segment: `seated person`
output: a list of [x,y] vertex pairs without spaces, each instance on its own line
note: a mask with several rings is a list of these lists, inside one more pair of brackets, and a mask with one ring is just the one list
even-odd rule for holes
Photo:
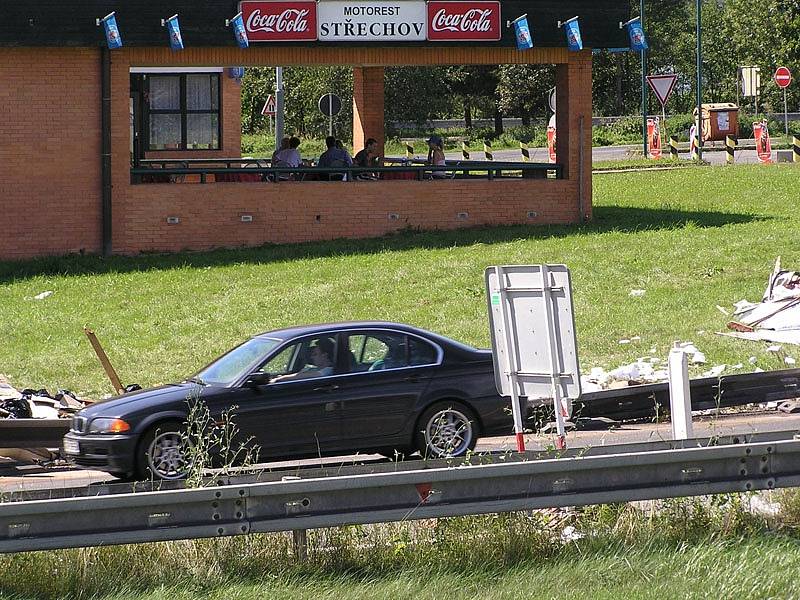
[[280,167],[298,167],[301,165],[302,161],[299,151],[297,149],[301,143],[298,137],[292,136],[289,141],[288,147],[280,150],[273,155],[273,166]]
[[335,347],[332,338],[321,338],[311,345],[308,359],[309,364],[307,364],[298,372],[278,376],[272,379],[271,383],[293,380],[297,380],[334,375],[334,365]]
[[[443,141],[441,137],[437,135],[432,135],[427,141],[429,148],[426,164],[434,166],[446,166],[446,161],[443,149]],[[444,178],[448,177],[448,173],[443,170],[435,170],[430,173],[431,178]]]
[[[332,136],[329,136],[325,139],[327,150],[321,154],[317,164],[320,167],[332,167],[330,168],[352,166],[353,161],[348,152],[343,147],[339,141]],[[344,174],[331,174],[338,178],[345,179]]]
[[406,344],[395,344],[397,345],[389,346],[384,357],[375,361],[370,367],[368,371],[373,371],[400,368],[407,366],[406,351]]
[[[364,168],[381,166],[380,156],[377,154],[378,150],[378,143],[376,139],[372,138],[368,138],[364,148],[356,154],[353,160],[354,165],[360,167]],[[364,179],[378,179],[377,174],[370,172],[362,172],[357,175],[357,178]]]

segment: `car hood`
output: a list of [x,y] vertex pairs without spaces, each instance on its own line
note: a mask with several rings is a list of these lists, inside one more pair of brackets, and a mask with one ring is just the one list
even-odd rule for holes
[[103,416],[116,417],[148,407],[186,399],[198,386],[193,383],[182,383],[178,384],[169,384],[153,388],[138,390],[95,403],[81,410],[78,414],[87,417]]

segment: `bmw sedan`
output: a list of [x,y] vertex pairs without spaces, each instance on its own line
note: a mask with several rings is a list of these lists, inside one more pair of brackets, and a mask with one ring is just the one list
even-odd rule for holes
[[257,335],[234,348],[185,381],[151,389],[135,391],[91,405],[75,415],[62,447],[66,456],[74,465],[106,471],[120,477],[175,479],[185,477],[193,461],[186,429],[191,430],[190,409],[200,402],[213,425],[229,419],[234,423],[237,443],[247,443],[257,450],[257,460],[296,458],[351,454],[358,452],[392,455],[419,452],[425,457],[460,456],[473,449],[479,435],[507,434],[513,428],[509,399],[499,396],[495,386],[491,351],[473,348],[448,338],[407,325],[385,322],[355,322],[286,328]]

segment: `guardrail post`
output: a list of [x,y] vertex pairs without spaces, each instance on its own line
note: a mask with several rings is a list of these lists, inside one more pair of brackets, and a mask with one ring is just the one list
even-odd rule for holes
[[[307,529],[292,530],[293,549],[296,559],[300,562],[305,562],[308,557]],[[286,504],[286,510],[287,514],[295,514],[303,506],[303,502],[292,502]],[[297,481],[301,479],[299,476],[283,476],[280,481]]]
[[670,158],[674,160],[679,160],[678,147],[678,140],[674,136],[670,136],[669,141],[669,146]]
[[691,399],[688,372],[688,362],[686,354],[676,344],[669,353],[668,363],[671,419],[673,439],[680,440],[692,438],[692,426]]
[[725,143],[726,145],[726,161],[728,165],[732,165],[735,160],[735,153],[737,145],[737,140],[734,136],[730,135],[726,135]]

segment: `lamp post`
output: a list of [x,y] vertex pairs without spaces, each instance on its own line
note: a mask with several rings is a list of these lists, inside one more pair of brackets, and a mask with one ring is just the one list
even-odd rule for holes
[[[647,125],[648,102],[646,77],[647,75],[647,50],[641,50],[641,98],[642,120],[643,152],[643,158],[647,158],[648,154]],[[640,16],[642,29],[644,30],[645,24],[645,0],[640,0]]]

